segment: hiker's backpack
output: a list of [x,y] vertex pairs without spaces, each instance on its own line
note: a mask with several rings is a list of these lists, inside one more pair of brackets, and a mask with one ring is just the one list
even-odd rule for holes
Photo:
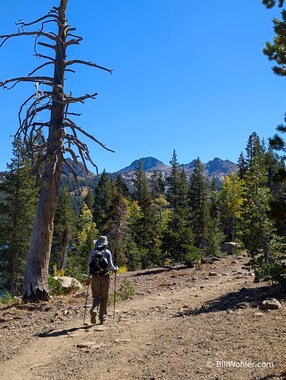
[[108,262],[106,258],[104,256],[104,251],[95,251],[92,257],[92,259],[89,265],[90,267],[90,274],[94,275],[97,274],[104,274],[108,272]]

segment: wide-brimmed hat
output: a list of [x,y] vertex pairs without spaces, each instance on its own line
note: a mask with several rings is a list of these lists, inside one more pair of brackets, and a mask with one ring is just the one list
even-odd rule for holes
[[106,246],[108,246],[108,241],[106,236],[100,236],[100,238],[99,239],[95,241],[95,248],[102,248]]

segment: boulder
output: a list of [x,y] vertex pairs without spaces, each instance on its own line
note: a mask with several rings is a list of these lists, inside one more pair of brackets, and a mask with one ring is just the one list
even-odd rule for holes
[[273,298],[269,298],[261,302],[261,304],[259,306],[260,309],[263,310],[273,310],[282,308],[280,303],[277,299]]
[[57,280],[61,282],[63,288],[69,289],[72,290],[82,290],[83,288],[82,284],[76,279],[72,277],[66,276],[62,276],[60,277],[53,277]]
[[237,253],[237,252],[240,247],[239,243],[233,242],[226,242],[221,245],[220,249],[223,253],[227,253],[229,255],[233,255],[231,254]]

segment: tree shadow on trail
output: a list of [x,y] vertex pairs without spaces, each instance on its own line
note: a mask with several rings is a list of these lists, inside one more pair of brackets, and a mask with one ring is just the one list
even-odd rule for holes
[[286,380],[286,372],[284,372],[280,374],[274,374],[266,375],[266,376],[259,379],[260,380]]
[[59,331],[55,331],[54,329],[49,330],[49,331],[36,334],[36,336],[41,338],[54,337],[62,336],[67,335],[76,331],[81,330],[87,330],[93,327],[95,325],[86,325],[79,327],[75,327],[68,329],[64,329]]
[[211,312],[225,311],[235,309],[237,308],[238,304],[245,303],[244,305],[240,305],[241,308],[246,307],[257,307],[264,299],[269,298],[275,298],[278,300],[286,300],[286,293],[282,291],[279,286],[264,286],[257,288],[241,288],[239,291],[231,292],[222,296],[209,301],[205,302],[200,309],[187,309],[183,311],[178,312],[174,317],[191,316],[205,314]]
[[156,268],[141,270],[134,274],[134,277],[138,277],[143,276],[161,274],[159,273],[174,271],[191,268],[195,267],[194,266],[178,265],[176,266],[163,266]]

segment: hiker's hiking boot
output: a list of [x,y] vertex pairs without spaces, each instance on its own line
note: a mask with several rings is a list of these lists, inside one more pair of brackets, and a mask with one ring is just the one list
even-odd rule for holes
[[91,311],[91,322],[92,324],[96,324],[96,318],[97,314],[96,311]]

